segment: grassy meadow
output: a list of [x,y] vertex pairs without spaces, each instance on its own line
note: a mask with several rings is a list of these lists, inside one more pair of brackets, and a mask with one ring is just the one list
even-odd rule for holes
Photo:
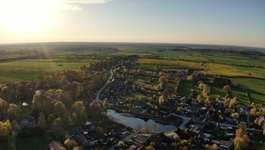
[[11,81],[32,80],[37,80],[43,73],[56,71],[69,70],[79,70],[81,66],[86,65],[90,63],[96,61],[94,60],[89,58],[83,59],[76,59],[68,58],[70,59],[64,58],[51,58],[47,59],[24,59],[15,61],[5,62],[0,63],[0,81]]

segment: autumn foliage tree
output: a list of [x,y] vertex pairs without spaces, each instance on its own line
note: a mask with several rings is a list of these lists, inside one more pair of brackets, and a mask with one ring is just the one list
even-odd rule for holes
[[75,140],[71,138],[67,138],[64,142],[65,147],[66,145],[67,150],[71,150],[79,144],[75,141]]
[[238,129],[236,129],[234,141],[233,140],[234,144],[234,150],[243,150],[247,149],[248,146],[250,142],[250,139],[247,133],[246,132],[245,127],[241,125]]
[[12,126],[10,121],[8,120],[4,121],[0,121],[0,138],[6,138],[11,135],[12,130]]
[[85,121],[87,117],[86,112],[86,108],[83,102],[81,101],[78,101],[74,102],[71,108],[71,114],[73,121],[77,123],[78,124],[80,124]]
[[225,85],[223,88],[224,92],[226,93],[226,97],[232,97],[232,90],[230,86],[231,85]]
[[159,75],[160,76],[159,79],[159,87],[158,85],[159,90],[165,90],[166,86],[168,82],[168,78],[166,74],[164,72],[160,72]]
[[205,83],[203,81],[199,81],[199,83],[198,87],[201,91],[201,95],[206,98],[207,97],[209,96],[210,90],[209,86]]

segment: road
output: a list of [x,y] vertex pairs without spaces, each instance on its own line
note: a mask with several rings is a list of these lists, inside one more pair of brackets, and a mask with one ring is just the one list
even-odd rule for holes
[[97,91],[96,97],[96,101],[99,101],[100,100],[100,96],[101,94],[104,90],[110,83],[114,81],[113,74],[113,69],[111,69],[109,73],[110,73],[110,75],[108,79],[98,92]]

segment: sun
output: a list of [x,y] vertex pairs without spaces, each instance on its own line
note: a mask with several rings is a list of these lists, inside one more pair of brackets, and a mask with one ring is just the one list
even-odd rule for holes
[[63,3],[63,0],[0,0],[0,27],[10,32],[14,32],[18,34],[20,33],[24,33],[26,34],[39,31],[44,30],[45,26],[47,26],[59,11],[60,8]]

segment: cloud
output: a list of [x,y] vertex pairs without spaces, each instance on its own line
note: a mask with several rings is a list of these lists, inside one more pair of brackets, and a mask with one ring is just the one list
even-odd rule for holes
[[69,10],[82,10],[82,5],[97,4],[104,4],[109,2],[113,0],[64,0],[64,9]]

